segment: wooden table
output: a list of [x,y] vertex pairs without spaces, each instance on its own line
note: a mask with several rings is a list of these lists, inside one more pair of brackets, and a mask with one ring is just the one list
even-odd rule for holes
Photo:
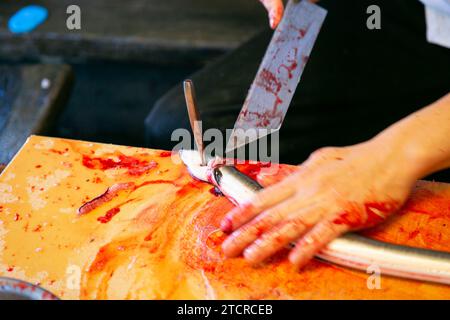
[[[259,268],[250,267],[242,258],[224,259],[219,246],[225,237],[218,229],[219,221],[232,205],[227,199],[214,195],[210,185],[192,179],[177,156],[171,157],[171,152],[32,136],[0,177],[0,275],[24,279],[41,285],[64,299],[206,299],[241,298],[264,299],[450,299],[450,287],[382,276],[380,289],[370,290],[367,285],[368,274],[313,260],[302,273],[294,271],[284,257],[287,252],[282,252]],[[365,232],[367,236],[384,241],[450,252],[450,185],[422,181],[417,184],[410,199],[400,213],[381,226]],[[254,177],[264,185],[273,183],[294,170],[292,166],[282,166],[276,174],[270,176],[259,174],[260,167],[256,164],[241,166],[241,170]]]

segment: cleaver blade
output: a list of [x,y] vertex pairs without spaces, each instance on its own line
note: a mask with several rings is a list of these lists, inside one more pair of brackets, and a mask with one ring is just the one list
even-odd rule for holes
[[306,0],[298,2],[291,0],[287,4],[283,18],[275,31],[246,99],[236,121],[226,147],[226,154],[262,137],[279,130],[286,114],[294,93],[326,15],[326,10]]

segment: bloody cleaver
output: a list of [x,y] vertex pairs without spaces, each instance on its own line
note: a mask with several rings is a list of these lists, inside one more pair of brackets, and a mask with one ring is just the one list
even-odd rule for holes
[[226,154],[246,144],[256,140],[268,134],[273,133],[279,130],[283,121],[289,106],[321,27],[327,13],[324,9],[306,0],[298,1],[289,0],[283,18],[274,33],[270,43],[235,124],[226,147]]

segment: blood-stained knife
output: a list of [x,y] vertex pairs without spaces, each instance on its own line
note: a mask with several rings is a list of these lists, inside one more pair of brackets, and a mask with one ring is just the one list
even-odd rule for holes
[[[290,0],[287,5],[283,18],[273,36],[235,124],[227,144],[226,153],[264,136],[279,130],[286,114],[294,93],[310,54],[327,12],[322,8],[306,0],[298,2]],[[248,129],[256,129],[257,134],[248,135]]]

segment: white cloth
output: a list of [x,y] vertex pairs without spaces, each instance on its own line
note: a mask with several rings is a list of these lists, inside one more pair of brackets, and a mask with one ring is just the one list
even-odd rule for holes
[[420,0],[425,6],[425,14],[427,29],[427,38],[428,42],[432,43],[449,48],[450,48],[450,0]]

